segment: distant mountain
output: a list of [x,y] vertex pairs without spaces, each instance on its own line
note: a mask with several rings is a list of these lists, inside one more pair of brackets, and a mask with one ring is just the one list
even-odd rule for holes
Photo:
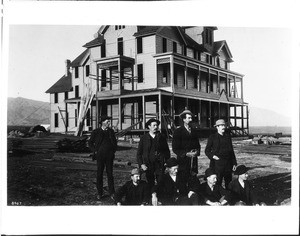
[[250,127],[255,126],[280,126],[291,127],[291,118],[280,114],[276,112],[266,109],[259,108],[257,107],[253,107],[249,106],[249,125]]
[[8,102],[7,125],[15,125],[32,126],[42,124],[50,124],[50,103],[33,100],[20,97],[16,97],[18,98],[8,98]]

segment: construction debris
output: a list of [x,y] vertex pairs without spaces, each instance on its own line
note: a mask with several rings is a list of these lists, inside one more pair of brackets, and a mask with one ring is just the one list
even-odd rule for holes
[[87,143],[87,137],[85,137],[78,140],[72,140],[68,138],[65,138],[57,142],[58,150],[61,152],[72,152],[77,153],[77,152],[81,153],[85,152],[89,152],[90,150]]

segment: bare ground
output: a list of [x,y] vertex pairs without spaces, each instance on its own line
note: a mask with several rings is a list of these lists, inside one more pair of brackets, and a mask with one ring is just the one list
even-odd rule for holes
[[[8,156],[7,197],[7,205],[36,206],[73,205],[112,205],[113,201],[108,197],[100,201],[96,200],[96,163],[92,161],[87,154],[66,155],[66,158],[56,158],[58,153],[17,153]],[[277,145],[254,145],[241,141],[236,141],[234,144],[238,164],[244,164],[252,169],[249,172],[251,182],[254,186],[256,192],[260,199],[268,205],[290,204],[291,192],[291,146]],[[114,167],[114,171],[115,185],[116,189],[128,180],[130,171],[136,163],[135,159],[136,151],[136,145],[121,144],[116,154],[116,163]],[[201,143],[202,148],[199,160],[199,178],[202,183],[205,169],[208,167],[209,161],[203,152],[206,144],[206,140]],[[106,175],[104,172],[104,186],[107,186]],[[127,161],[133,165],[126,165]]]

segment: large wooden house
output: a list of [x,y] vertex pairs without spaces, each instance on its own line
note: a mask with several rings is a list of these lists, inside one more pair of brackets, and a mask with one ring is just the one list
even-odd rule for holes
[[83,45],[86,49],[73,61],[66,60],[66,73],[45,93],[50,93],[51,109],[51,132],[73,132],[78,135],[85,131],[91,131],[98,126],[98,118],[103,115],[108,115],[112,117],[112,124],[118,134],[139,135],[145,131],[145,122],[152,117],[158,118],[161,122],[161,130],[171,136],[173,128],[180,124],[179,114],[186,108],[193,111],[195,124],[203,136],[207,136],[211,131],[216,120],[222,118],[227,121],[233,135],[247,135],[249,129],[248,104],[243,101],[243,79],[244,75],[230,70],[230,65],[233,61],[231,52],[225,40],[219,41],[214,41],[214,32],[218,27],[137,26],[119,25],[105,25],[100,27],[93,40]]

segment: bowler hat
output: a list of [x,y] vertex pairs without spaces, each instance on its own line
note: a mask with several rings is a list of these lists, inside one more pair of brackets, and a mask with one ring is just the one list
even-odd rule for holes
[[146,125],[147,128],[150,124],[151,125],[152,122],[156,122],[158,126],[159,124],[160,126],[160,121],[154,118],[152,118],[148,120],[145,125]]
[[212,175],[216,175],[216,173],[212,168],[208,168],[207,170],[206,168],[205,175],[206,178]]
[[244,165],[241,165],[237,166],[236,170],[234,172],[235,175],[241,175],[247,172],[250,168],[249,168]]
[[100,116],[99,119],[99,123],[101,123],[106,120],[110,120],[112,118],[110,116],[104,115],[102,116]]
[[176,158],[172,157],[173,158],[168,159],[166,163],[166,167],[170,168],[174,166],[177,166],[178,164],[178,163]]
[[141,173],[140,169],[139,168],[135,168],[131,170],[131,175],[140,175]]
[[215,126],[224,125],[226,124],[224,120],[222,119],[218,119],[220,120],[217,120],[214,126],[217,127]]
[[187,110],[185,110],[179,114],[180,118],[183,119],[186,114],[191,114],[189,115],[193,116],[193,113],[189,110],[185,109]]

